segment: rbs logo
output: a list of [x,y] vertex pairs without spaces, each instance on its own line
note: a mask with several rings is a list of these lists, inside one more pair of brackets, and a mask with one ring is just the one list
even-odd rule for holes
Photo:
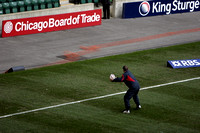
[[189,60],[178,60],[168,61],[167,65],[168,63],[168,67],[169,66],[173,68],[180,68],[195,67],[200,67],[200,59],[193,59]]

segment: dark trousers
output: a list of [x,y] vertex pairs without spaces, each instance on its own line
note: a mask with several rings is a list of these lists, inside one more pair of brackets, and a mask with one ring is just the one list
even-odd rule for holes
[[103,16],[104,14],[103,18],[106,19],[110,19],[110,4],[103,4]]
[[138,95],[139,89],[134,90],[130,89],[129,89],[124,96],[124,99],[125,107],[128,111],[130,108],[130,100],[133,96],[133,99],[137,107],[140,105]]
[[74,4],[80,4],[81,2],[81,0],[74,0]]

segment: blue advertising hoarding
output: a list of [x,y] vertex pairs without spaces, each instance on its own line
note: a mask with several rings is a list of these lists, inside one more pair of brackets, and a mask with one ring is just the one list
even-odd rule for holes
[[124,3],[123,6],[123,10],[122,17],[125,18],[131,18],[142,17],[151,16],[162,15],[166,15],[178,13],[191,12],[200,11],[200,1],[198,0],[154,0],[150,1],[142,1],[138,2]]
[[168,67],[177,68],[183,68],[196,67],[200,67],[200,59],[190,59],[186,60],[177,60],[167,61],[167,65]]

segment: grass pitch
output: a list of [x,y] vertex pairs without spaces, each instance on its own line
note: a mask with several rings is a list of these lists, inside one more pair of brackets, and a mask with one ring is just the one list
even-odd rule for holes
[[[145,87],[165,83],[192,78],[200,76],[200,68],[174,69],[166,67],[167,60],[192,59],[200,58],[200,42],[143,51],[120,55],[101,58],[77,62],[70,63],[42,68],[0,75],[0,116],[34,109],[95,97],[128,90],[123,83],[110,83],[109,76],[112,72],[117,76],[122,76],[122,66],[126,64],[138,80],[139,80],[141,87]],[[134,110],[135,105],[131,99],[132,108],[131,113],[127,115],[120,112],[124,109],[123,94],[96,100],[39,111],[0,119],[0,132],[5,133],[21,133],[25,132],[50,133],[60,132],[67,133],[99,133],[103,132],[114,133],[136,133],[140,132],[165,133],[165,132],[196,133],[200,133],[200,80],[196,80],[187,82],[145,90],[139,92],[140,101],[142,106],[142,110]]]

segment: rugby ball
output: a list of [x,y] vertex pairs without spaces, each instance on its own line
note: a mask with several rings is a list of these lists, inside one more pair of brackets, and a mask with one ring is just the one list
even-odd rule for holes
[[114,74],[110,74],[110,79],[113,80],[116,78]]

